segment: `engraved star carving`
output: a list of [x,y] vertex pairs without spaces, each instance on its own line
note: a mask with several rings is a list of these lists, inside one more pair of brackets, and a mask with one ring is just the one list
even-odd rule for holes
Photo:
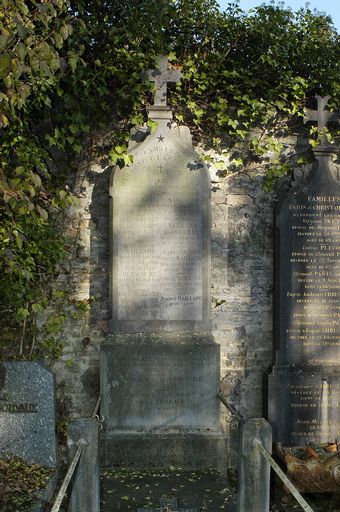
[[160,142],[164,142],[165,137],[164,137],[161,135],[157,137],[159,141]]

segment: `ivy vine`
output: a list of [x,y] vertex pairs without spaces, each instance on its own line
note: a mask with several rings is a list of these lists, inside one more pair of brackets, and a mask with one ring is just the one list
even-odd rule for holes
[[[145,105],[151,100],[150,84],[141,81],[142,70],[153,67],[156,55],[168,53],[172,66],[182,68],[183,80],[171,90],[170,99],[175,109],[178,122],[186,122],[197,136],[210,137],[212,145],[221,152],[227,147],[243,147],[230,159],[236,167],[241,167],[247,159],[261,161],[269,151],[273,156],[268,163],[268,186],[279,176],[289,172],[290,164],[281,158],[282,150],[277,134],[300,124],[304,107],[311,106],[315,93],[332,95],[331,109],[339,104],[339,36],[329,17],[304,7],[295,13],[280,3],[260,6],[247,13],[232,1],[225,12],[220,11],[215,0],[158,0],[156,8],[154,0],[116,0],[109,2],[94,0],[2,0],[0,20],[0,284],[2,292],[0,301],[1,347],[5,356],[11,352],[33,357],[49,354],[56,358],[61,351],[54,333],[63,325],[62,305],[59,313],[46,315],[56,296],[49,285],[68,249],[63,236],[65,211],[75,199],[72,193],[72,176],[85,151],[99,151],[93,142],[100,131],[112,130],[114,138],[111,148],[104,148],[114,162],[129,162],[126,147],[129,127],[145,120]],[[61,289],[60,305],[65,298]],[[45,322],[37,321],[45,313]],[[221,172],[232,172],[233,166]]]

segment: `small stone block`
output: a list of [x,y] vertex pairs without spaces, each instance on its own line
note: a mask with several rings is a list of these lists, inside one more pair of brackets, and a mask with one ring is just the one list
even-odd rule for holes
[[243,421],[241,424],[241,430],[239,460],[238,507],[239,512],[268,512],[270,503],[270,466],[259,451],[253,444],[255,438],[259,439],[264,447],[271,453],[272,445],[272,432],[269,424],[264,418],[252,418]]
[[56,467],[57,461],[55,425],[56,418],[55,401],[55,381],[54,374],[48,369],[38,362],[18,361],[0,363],[0,457],[14,455],[23,459],[32,464],[36,463],[48,467]]
[[71,461],[77,449],[79,442],[83,440],[85,442],[76,472],[69,505],[69,512],[99,512],[100,508],[100,493],[98,445],[98,424],[96,419],[88,418],[75,420],[69,425],[68,432],[68,444],[70,451],[70,459]]

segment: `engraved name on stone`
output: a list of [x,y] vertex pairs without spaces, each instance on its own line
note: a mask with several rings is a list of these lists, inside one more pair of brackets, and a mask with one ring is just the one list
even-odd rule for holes
[[10,399],[8,394],[5,390],[0,393],[0,412],[7,413],[38,413],[37,409],[38,405],[32,402],[23,402],[17,403]]
[[31,403],[5,403],[1,404],[0,402],[0,412],[7,413],[38,413],[37,406],[37,404]]

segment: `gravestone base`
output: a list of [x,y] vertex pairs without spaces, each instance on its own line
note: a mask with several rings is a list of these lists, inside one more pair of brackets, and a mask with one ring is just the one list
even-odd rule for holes
[[280,442],[285,446],[303,446],[312,444],[317,446],[324,443],[333,443],[340,438],[340,366],[325,365],[321,368],[315,365],[298,365],[286,366],[275,366],[268,379],[268,392],[269,400],[268,417],[273,429],[274,442]]
[[101,435],[101,466],[110,466],[163,467],[171,465],[190,469],[195,468],[219,467],[224,462],[227,449],[225,437],[220,431],[220,405],[217,395],[219,390],[220,368],[220,348],[211,335],[196,334],[190,333],[109,334],[101,348],[101,414],[104,418],[104,429]]
[[109,432],[101,434],[100,441],[100,461],[102,467],[125,467],[146,468],[150,467],[159,468],[180,467],[186,470],[209,468],[217,468],[221,473],[225,473],[227,466],[227,447],[225,435],[218,431],[186,431],[169,433],[162,431],[156,433],[134,432]]

